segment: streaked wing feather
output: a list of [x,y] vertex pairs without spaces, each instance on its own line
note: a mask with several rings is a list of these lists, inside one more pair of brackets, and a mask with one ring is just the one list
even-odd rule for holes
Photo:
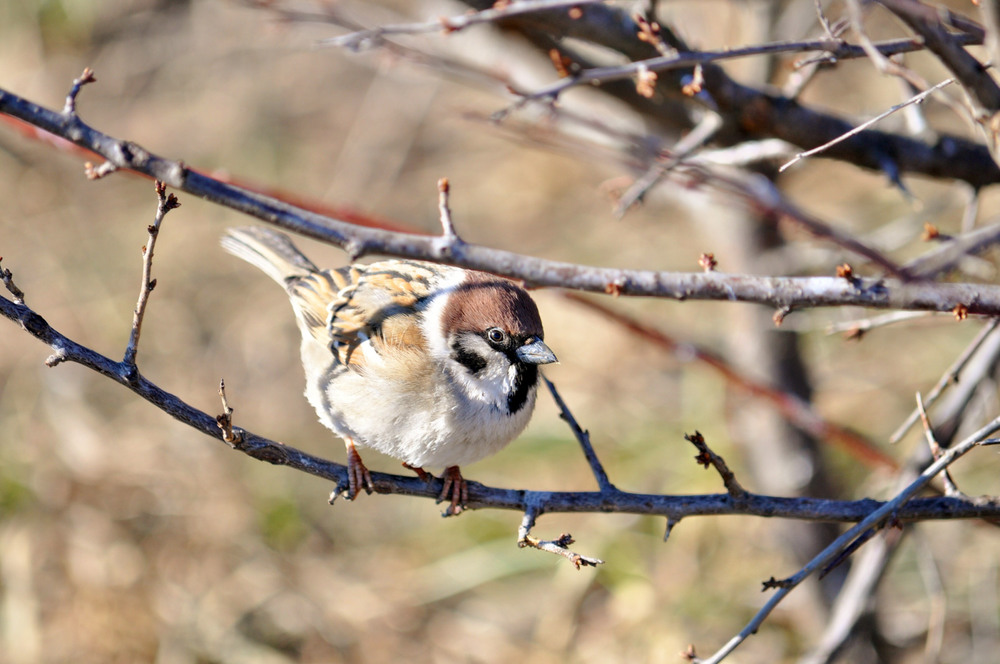
[[426,342],[414,317],[402,317],[394,315],[411,311],[419,301],[431,293],[436,272],[419,262],[387,261],[367,265],[356,265],[317,272],[289,282],[289,290],[298,304],[296,308],[300,318],[317,341],[325,345],[331,343],[341,362],[355,370],[360,370],[365,364],[363,353],[355,352],[360,344],[369,339],[378,353],[384,346],[405,347],[421,346]]

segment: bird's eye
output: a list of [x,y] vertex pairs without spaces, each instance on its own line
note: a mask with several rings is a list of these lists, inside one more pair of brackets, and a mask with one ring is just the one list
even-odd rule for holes
[[486,333],[487,340],[492,344],[496,345],[501,344],[506,341],[507,335],[501,328],[490,328]]

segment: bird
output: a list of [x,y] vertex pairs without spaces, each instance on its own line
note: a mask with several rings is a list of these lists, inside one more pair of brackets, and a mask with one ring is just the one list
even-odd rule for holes
[[362,488],[370,494],[375,487],[357,447],[369,448],[396,458],[426,481],[434,479],[423,467],[443,467],[443,487],[437,502],[449,501],[444,516],[459,514],[468,500],[468,487],[459,469],[498,452],[524,431],[534,410],[540,366],[558,361],[546,343],[538,307],[526,290],[513,281],[484,272],[416,260],[392,259],[321,270],[300,251],[287,235],[267,228],[253,226],[229,229],[221,239],[223,249],[253,265],[286,289],[301,333],[301,355],[306,381],[305,395],[322,423],[345,441],[347,456],[348,498],[354,500]]

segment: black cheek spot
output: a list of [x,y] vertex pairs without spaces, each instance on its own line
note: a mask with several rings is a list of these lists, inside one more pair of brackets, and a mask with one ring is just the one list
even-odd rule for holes
[[486,367],[487,362],[482,356],[463,347],[460,342],[456,340],[452,345],[452,356],[456,361],[462,365],[473,375],[477,374]]
[[517,413],[525,406],[530,392],[536,385],[538,376],[538,367],[535,365],[518,362],[514,364],[515,370],[515,374],[513,384],[513,388],[507,399],[508,411],[512,414]]

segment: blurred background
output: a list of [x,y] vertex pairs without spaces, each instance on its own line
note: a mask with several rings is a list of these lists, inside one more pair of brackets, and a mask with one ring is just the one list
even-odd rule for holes
[[[534,530],[542,538],[572,532],[576,550],[608,561],[598,569],[575,570],[565,559],[515,547],[520,514],[484,509],[444,521],[431,501],[376,495],[328,506],[329,483],[252,460],[170,419],[120,386],[75,365],[45,368],[48,349],[8,322],[0,325],[0,662],[576,662],[677,662],[691,642],[706,656],[734,635],[766,600],[760,581],[790,575],[841,528],[741,517],[686,519],[663,541],[664,519],[615,515],[545,515]],[[563,133],[558,120],[532,108],[497,126],[486,119],[511,102],[502,80],[530,86],[555,79],[547,57],[488,26],[399,40],[435,57],[472,64],[487,76],[378,49],[358,54],[316,43],[345,31],[323,22],[290,20],[274,7],[324,12],[326,5],[275,3],[271,10],[227,0],[26,0],[0,4],[0,86],[50,108],[61,108],[71,81],[90,65],[99,81],[82,90],[77,110],[92,127],[204,170],[430,233],[438,232],[436,179],[451,179],[453,219],[465,240],[539,257],[610,266],[697,272],[700,253],[714,252],[720,270],[825,275],[849,257],[789,227],[756,221],[747,205],[702,191],[663,186],[620,220],[612,196],[636,176],[613,132],[656,133],[626,105],[586,91],[567,96],[564,107],[611,129],[591,135]],[[696,465],[683,433],[700,430],[751,492],[848,498],[891,496],[895,478],[824,441],[781,442],[789,429],[768,403],[736,389],[706,364],[654,347],[555,291],[535,293],[559,364],[546,371],[591,437],[614,483],[624,490],[678,494],[722,492],[719,476]],[[304,397],[296,328],[284,295],[270,280],[217,247],[223,229],[251,221],[232,212],[180,193],[181,207],[167,216],[157,244],[152,294],[139,351],[139,368],[154,382],[208,413],[218,412],[217,384],[224,377],[238,426],[341,462],[344,446],[320,425]],[[116,359],[124,352],[139,284],[142,246],[157,204],[151,181],[125,174],[88,182],[79,155],[0,124],[0,254],[32,308],[68,337]],[[810,397],[822,418],[855,430],[901,462],[924,444],[917,430],[891,448],[886,439],[982,325],[937,315],[869,332],[860,342],[827,332],[831,324],[869,316],[861,311],[797,312],[775,329],[771,311],[749,305],[601,298],[600,302],[684,341],[718,353],[757,379]],[[980,523],[955,522],[909,527],[875,592],[865,636],[841,661],[994,662],[1000,643],[996,532]],[[816,158],[780,177],[779,186],[797,204],[907,258],[920,253],[923,222],[958,233],[968,192],[953,183],[908,177],[909,199],[879,174]],[[503,453],[463,470],[470,479],[503,488],[592,491],[596,486],[579,448],[547,394],[541,393],[532,425]],[[718,2],[660,2],[661,14],[698,48],[717,48],[818,34],[813,2]],[[792,663],[809,652],[824,633],[834,586],[809,582],[791,595],[731,661]],[[860,121],[905,98],[863,59],[829,71],[802,101]],[[463,13],[460,4],[382,2],[329,5],[368,26]],[[969,494],[996,493],[996,454],[979,449],[954,467],[955,480]],[[756,59],[725,64],[735,79],[754,84],[786,78],[789,63]],[[997,413],[996,390],[988,379],[963,424],[965,431]],[[321,266],[341,265],[347,257],[336,249],[301,239],[300,246]],[[925,113],[950,131],[967,131],[939,104],[928,102]],[[980,198],[980,224],[997,213],[996,193],[987,189]],[[393,473],[399,464],[368,452],[369,467]],[[777,236],[747,256],[752,234]],[[898,35],[898,25],[875,18],[872,29]],[[980,261],[977,278],[995,280],[991,262]],[[933,62],[916,60],[930,74],[941,75]]]

